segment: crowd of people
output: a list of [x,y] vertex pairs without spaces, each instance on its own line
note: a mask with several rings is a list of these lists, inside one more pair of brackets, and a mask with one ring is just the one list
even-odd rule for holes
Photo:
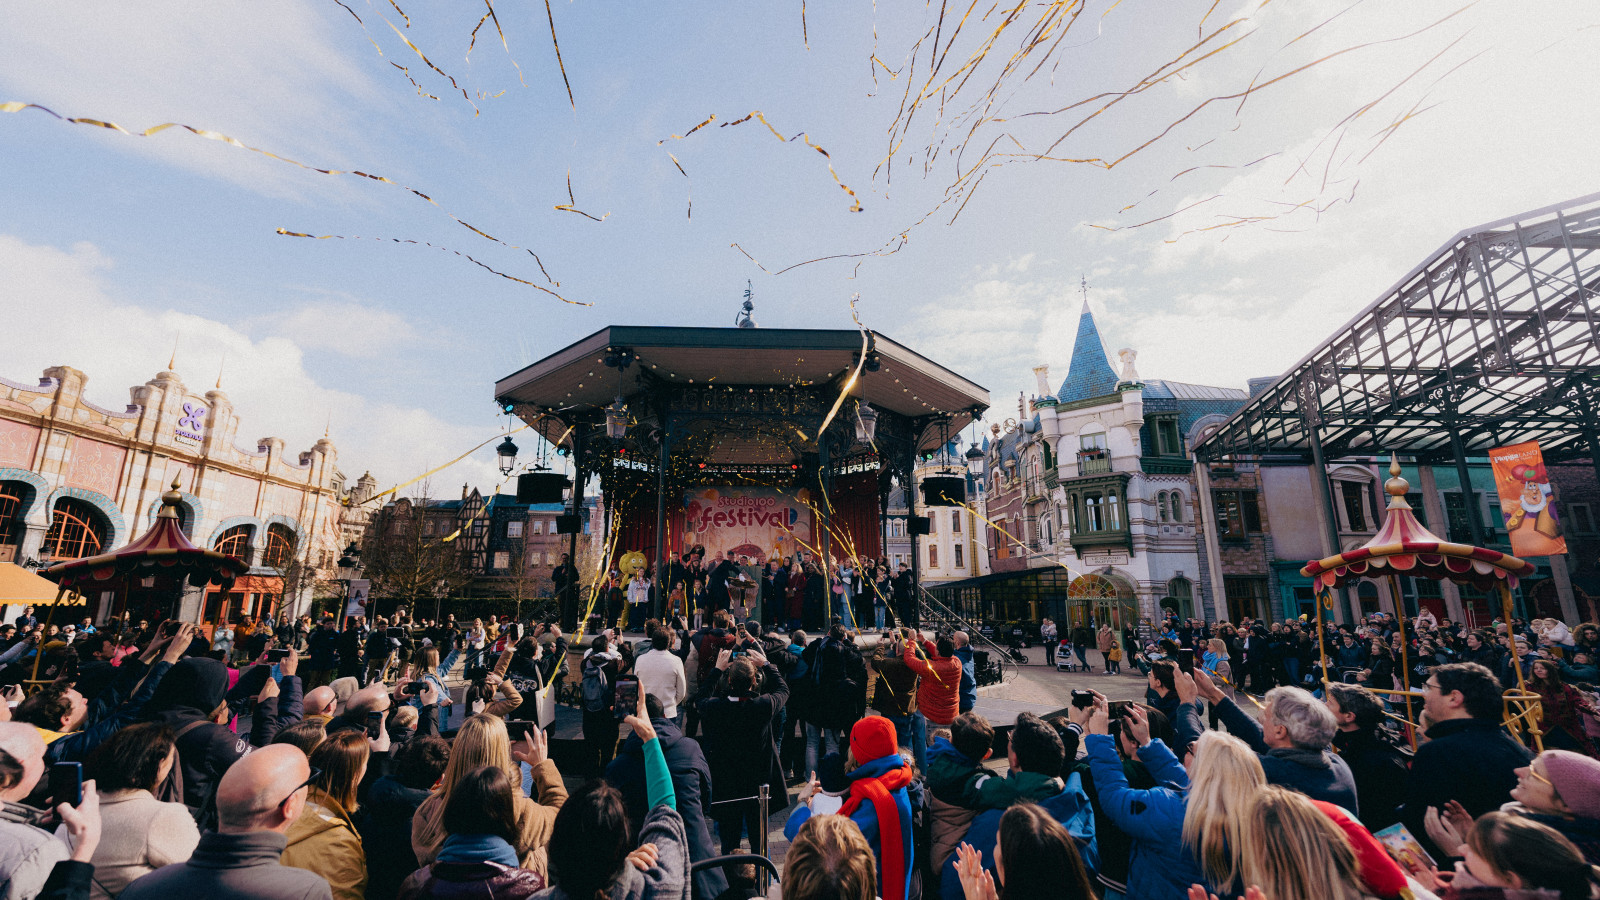
[[[0,821],[0,898],[227,896],[273,898],[734,898],[760,896],[762,878],[743,862],[699,864],[743,850],[766,852],[764,810],[786,814],[782,895],[793,900],[1261,897],[1270,900],[1419,897],[1567,900],[1596,897],[1600,841],[1600,764],[1589,745],[1556,737],[1569,710],[1584,735],[1594,709],[1584,690],[1558,680],[1594,651],[1597,628],[1512,623],[1472,645],[1449,623],[1407,622],[1406,638],[1436,650],[1411,672],[1421,722],[1414,754],[1393,726],[1394,699],[1366,682],[1394,624],[1380,619],[1325,636],[1365,643],[1369,659],[1308,684],[1269,648],[1300,643],[1305,625],[1166,623],[1134,660],[1147,677],[1146,703],[1114,702],[1096,690],[1076,691],[1061,714],[992,723],[978,713],[967,635],[899,629],[867,639],[837,612],[818,636],[712,610],[694,631],[684,617],[643,621],[639,640],[609,629],[588,639],[570,665],[567,638],[557,627],[504,621],[384,621],[245,623],[208,636],[183,623],[111,623],[51,636],[28,612],[0,642]],[[1530,688],[1546,692],[1547,749],[1536,756],[1502,726],[1504,665],[1523,665]],[[566,677],[583,717],[582,752],[554,761],[535,694]],[[1500,646],[1511,660],[1439,656]]]

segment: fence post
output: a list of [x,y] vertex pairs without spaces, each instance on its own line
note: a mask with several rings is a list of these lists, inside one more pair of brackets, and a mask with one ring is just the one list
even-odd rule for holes
[[[759,849],[755,851],[761,856],[770,858],[767,845],[768,833],[768,814],[770,786],[764,782],[759,785],[757,798],[760,824],[759,829]],[[765,896],[769,886],[769,871],[764,867],[758,867],[760,883],[761,895]],[[754,849],[757,842],[757,836],[753,834],[751,843]]]

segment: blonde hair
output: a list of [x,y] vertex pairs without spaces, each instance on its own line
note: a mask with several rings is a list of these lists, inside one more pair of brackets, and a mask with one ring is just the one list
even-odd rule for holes
[[411,661],[415,672],[419,675],[436,673],[440,663],[440,653],[436,646],[420,647],[414,654]]
[[1268,786],[1258,794],[1249,817],[1245,841],[1252,851],[1244,857],[1242,875],[1246,884],[1260,887],[1272,900],[1356,900],[1366,895],[1355,851],[1341,828],[1303,795],[1281,787]]
[[1197,856],[1208,879],[1215,885],[1232,885],[1240,870],[1240,861],[1248,844],[1243,840],[1250,809],[1238,799],[1252,796],[1267,783],[1258,756],[1240,739],[1220,732],[1207,731],[1193,745],[1193,762],[1190,767],[1191,787],[1188,793],[1182,832],[1183,844]]
[[1211,652],[1217,654],[1219,658],[1228,658],[1228,652],[1226,642],[1218,638],[1213,638],[1209,640],[1208,648]]
[[463,722],[454,740],[447,765],[436,792],[448,798],[457,783],[475,770],[487,766],[497,766],[513,777],[516,784],[521,784],[521,773],[511,757],[509,736],[503,721],[498,717],[481,713],[469,717]]
[[809,818],[800,828],[788,850],[784,863],[783,894],[786,900],[873,900],[876,896],[876,860],[872,849],[856,824],[847,817],[839,815],[821,815]]

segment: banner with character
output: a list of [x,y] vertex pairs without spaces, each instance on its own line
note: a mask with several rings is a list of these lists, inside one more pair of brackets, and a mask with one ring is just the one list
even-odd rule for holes
[[1564,555],[1568,551],[1555,505],[1549,477],[1537,442],[1527,442],[1491,449],[1488,453],[1494,475],[1505,528],[1509,535],[1513,555],[1522,558]]

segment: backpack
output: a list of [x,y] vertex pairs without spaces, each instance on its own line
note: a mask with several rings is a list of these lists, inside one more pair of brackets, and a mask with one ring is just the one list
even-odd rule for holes
[[584,710],[590,712],[597,712],[608,709],[611,705],[612,701],[603,665],[597,664],[585,664],[581,686]]

